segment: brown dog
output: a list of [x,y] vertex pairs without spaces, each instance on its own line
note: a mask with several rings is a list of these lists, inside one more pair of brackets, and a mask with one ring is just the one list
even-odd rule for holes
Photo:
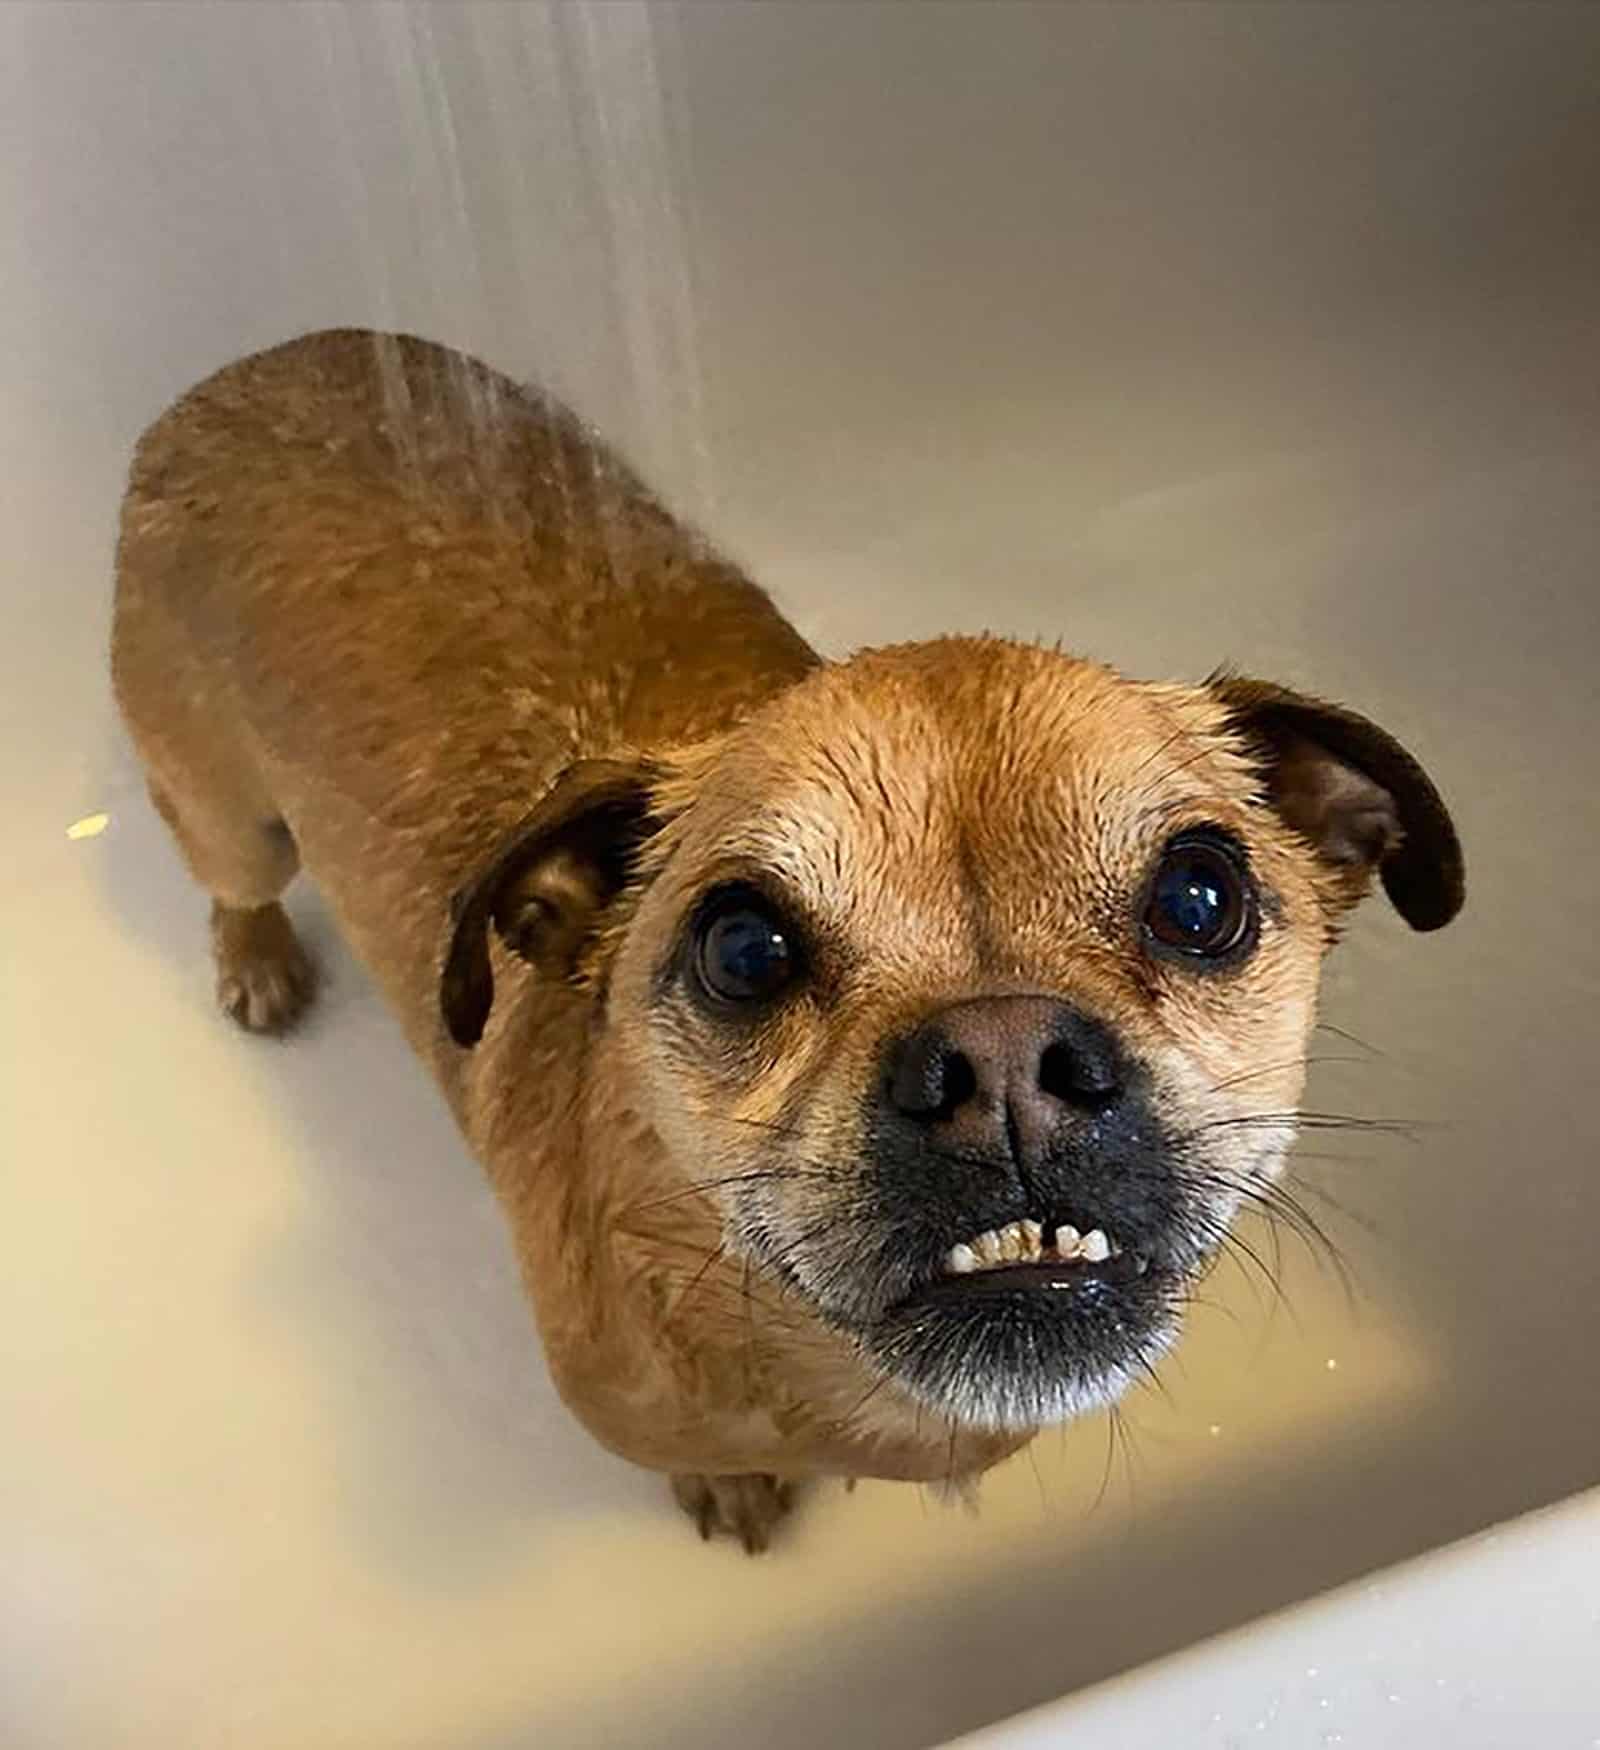
[[1462,903],[1462,860],[1447,813],[1416,761],[1365,719],[1258,681],[1144,685],[1056,652],[993,639],[953,639],[821,663],[752,583],[671,518],[565,411],[458,354],[411,339],[347,331],[314,335],[232,365],[184,397],[141,440],[124,509],[114,644],[116,691],[163,813],[212,904],[220,1000],[245,1027],[283,1029],[311,995],[312,971],[277,900],[303,860],[436,1076],[504,1202],[560,1393],[599,1440],[664,1472],[699,1525],[762,1547],[795,1479],[822,1474],[958,1480],[993,1464],[1045,1424],[1109,1401],[1172,1342],[1184,1297],[1242,1203],[1263,1198],[1290,1144],[1322,956],[1374,870],[1411,925],[1442,926]]

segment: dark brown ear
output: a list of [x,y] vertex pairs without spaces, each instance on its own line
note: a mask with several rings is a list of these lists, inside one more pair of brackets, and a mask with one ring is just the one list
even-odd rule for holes
[[439,1003],[446,1026],[455,1044],[470,1048],[481,1039],[493,1002],[494,988],[488,940],[490,923],[507,947],[534,967],[556,978],[569,974],[602,909],[626,883],[635,853],[654,828],[650,806],[650,785],[659,774],[644,764],[595,758],[570,765],[537,805],[510,832],[480,872],[451,899],[452,935],[442,973]]
[[1444,926],[1459,912],[1464,900],[1464,866],[1459,841],[1442,799],[1419,763],[1388,734],[1358,714],[1261,680],[1220,674],[1208,683],[1263,759],[1270,799],[1282,818],[1317,848],[1326,864],[1349,876],[1344,889],[1348,903],[1359,897],[1374,867],[1396,909],[1413,928],[1423,932]]

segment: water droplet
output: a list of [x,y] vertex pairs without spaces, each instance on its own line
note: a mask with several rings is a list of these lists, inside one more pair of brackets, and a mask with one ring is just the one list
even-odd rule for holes
[[1209,1427],[1208,1431],[1211,1437],[1215,1437],[1219,1436],[1222,1430],[1220,1424],[1212,1423]]
[[1338,1367],[1338,1362],[1336,1358],[1328,1357],[1325,1364],[1328,1371],[1336,1371]]

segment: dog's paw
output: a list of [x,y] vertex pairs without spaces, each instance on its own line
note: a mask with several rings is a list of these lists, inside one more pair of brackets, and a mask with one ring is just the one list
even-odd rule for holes
[[213,943],[217,972],[217,998],[222,1011],[248,1031],[274,1035],[284,1033],[295,1023],[310,1002],[315,988],[315,970],[282,908],[275,904],[257,909],[240,910],[218,907],[213,916]]
[[738,1539],[751,1556],[767,1550],[774,1529],[792,1508],[795,1486],[768,1474],[716,1475],[678,1472],[671,1479],[674,1496],[681,1508],[695,1523],[704,1541],[719,1535]]

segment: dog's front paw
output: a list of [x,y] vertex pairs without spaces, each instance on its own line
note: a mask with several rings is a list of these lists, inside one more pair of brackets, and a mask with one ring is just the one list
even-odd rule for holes
[[764,1473],[724,1475],[678,1473],[671,1478],[675,1500],[696,1524],[703,1540],[718,1535],[739,1539],[747,1553],[753,1555],[766,1551],[776,1525],[787,1515],[793,1503],[794,1485]]
[[215,907],[212,923],[218,1002],[225,1013],[249,1031],[279,1035],[291,1028],[312,998],[315,982],[314,968],[280,906],[273,904],[251,910]]

